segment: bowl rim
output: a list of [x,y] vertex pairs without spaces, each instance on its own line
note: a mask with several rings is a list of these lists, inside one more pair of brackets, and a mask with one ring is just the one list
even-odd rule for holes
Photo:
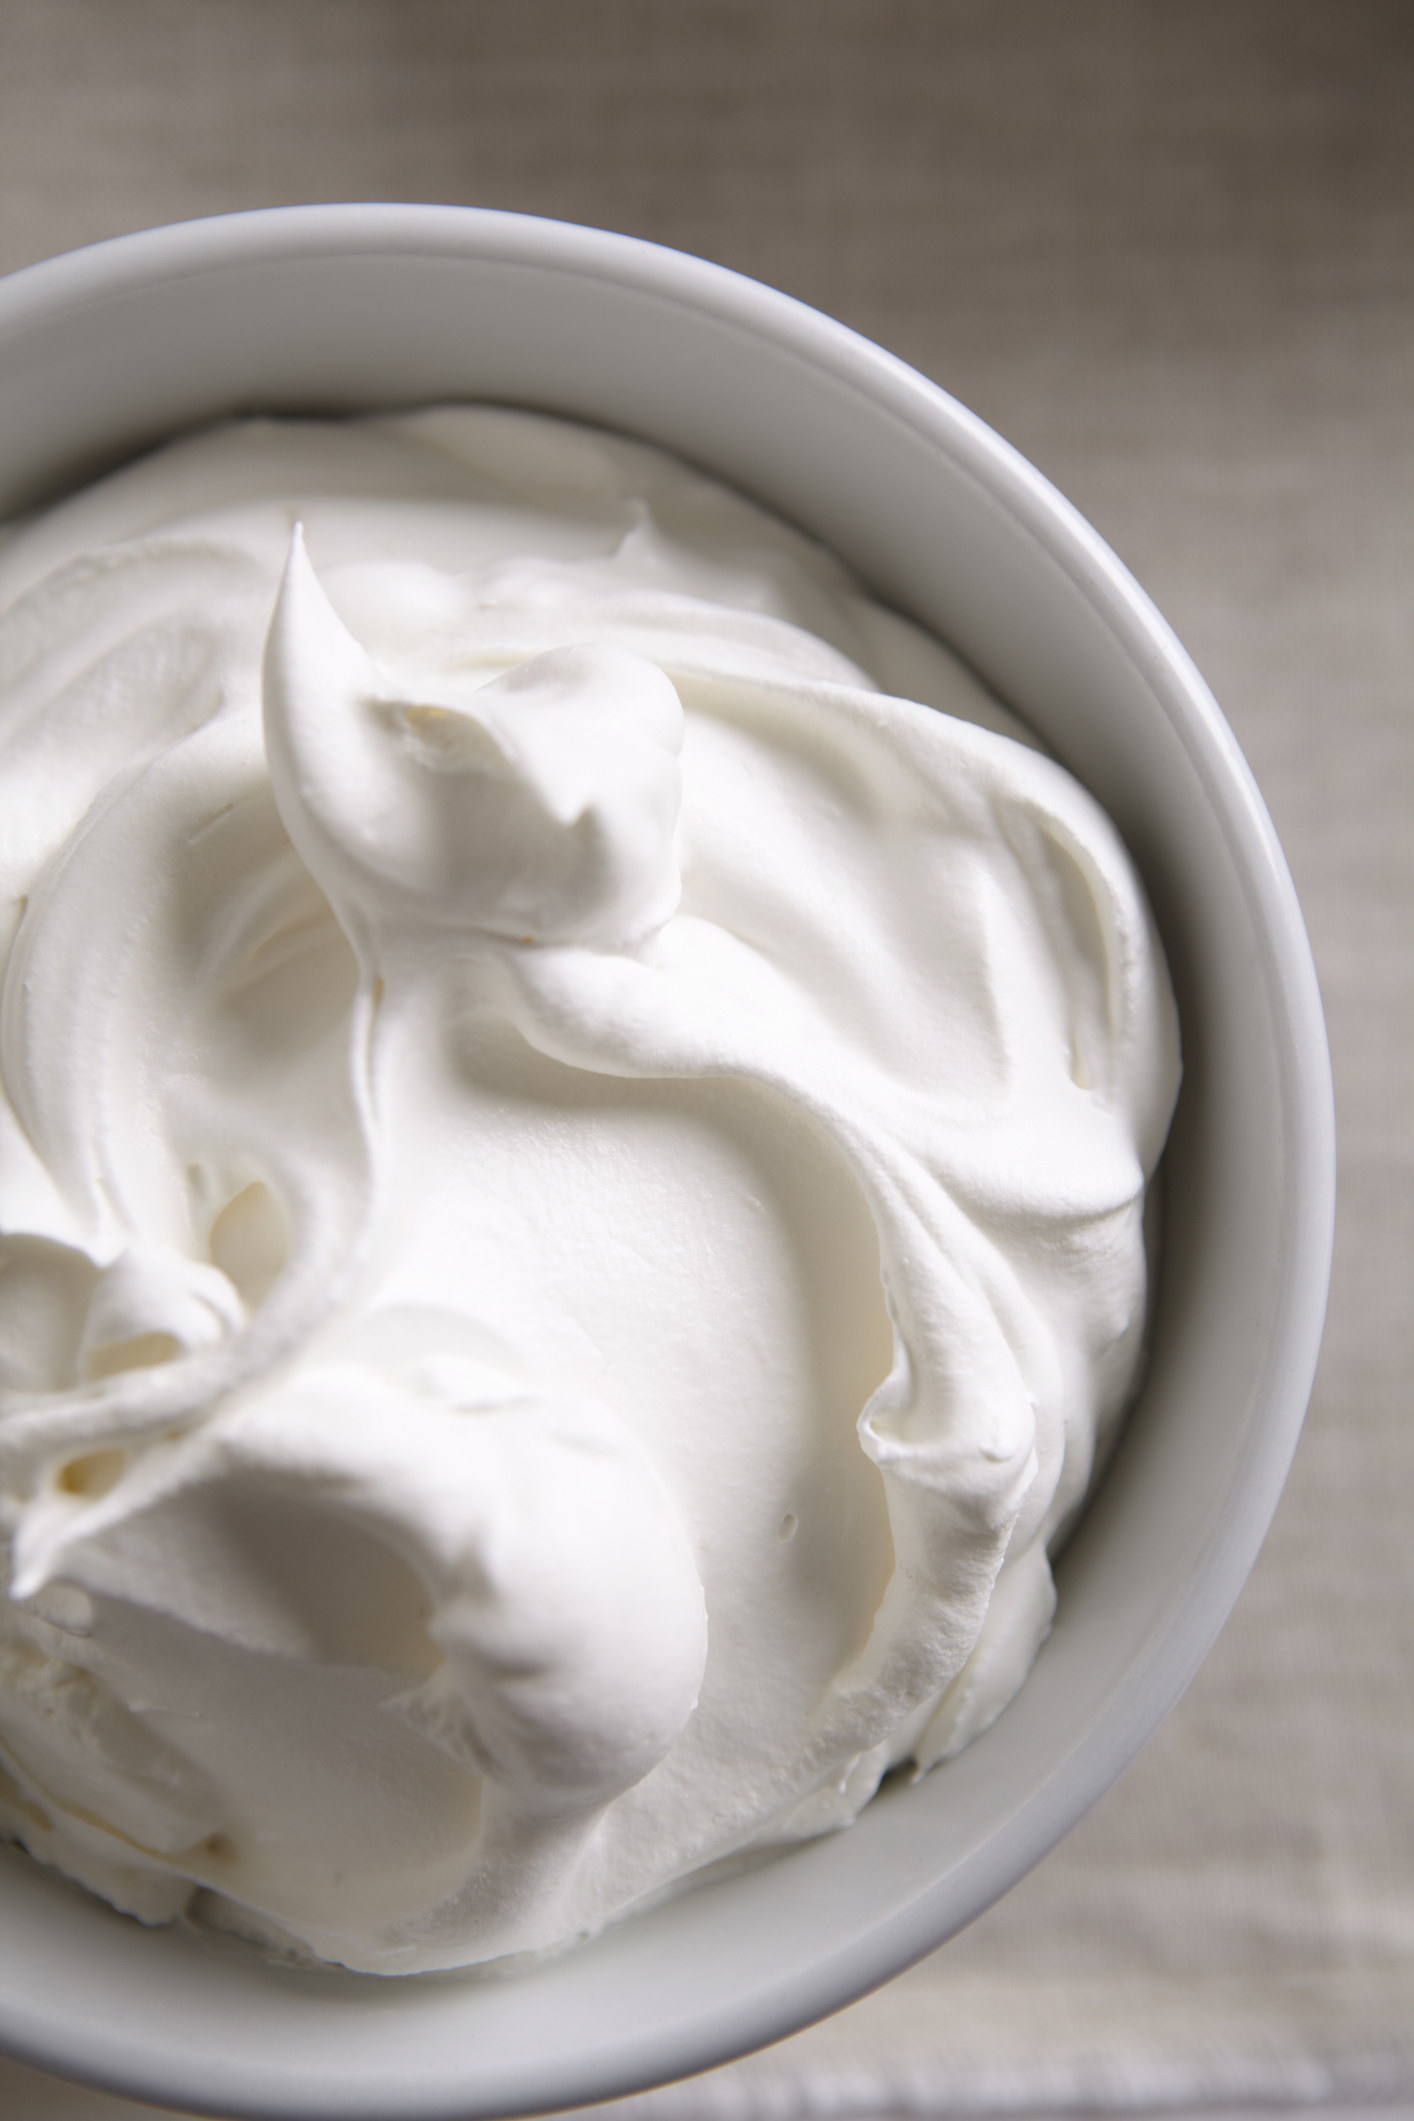
[[[374,202],[268,208],[127,234],[24,268],[0,281],[0,350],[39,326],[202,273],[335,256],[498,260],[647,295],[771,344],[870,402],[944,454],[1032,540],[1094,611],[1137,671],[1198,772],[1257,928],[1271,944],[1270,992],[1283,1089],[1292,1208],[1264,1381],[1266,1408],[1184,1590],[1143,1658],[1113,1695],[1104,1725],[1051,1776],[1048,1824],[1033,1819],[1024,1849],[979,1848],[950,1874],[947,1925],[938,1923],[943,1888],[931,1884],[889,1919],[761,1995],[754,2013],[642,2040],[612,2071],[600,2068],[581,2101],[612,2097],[710,2067],[797,2030],[892,1977],[956,1930],[959,1903],[971,1920],[1030,1868],[1118,1778],[1183,1692],[1218,1634],[1254,1562],[1285,1482],[1315,1374],[1329,1281],[1334,1219],[1335,1137],[1329,1052],[1314,965],[1291,875],[1251,771],[1203,679],[1149,598],[1094,529],[1026,459],[942,388],[844,325],[779,291],[692,255],[600,229],[488,209]],[[192,2083],[73,2050],[73,2028],[44,2032],[0,1994],[0,2051],[141,2098],[189,2101]],[[481,2112],[544,2109],[530,2097]],[[473,2110],[420,2103],[408,2115]],[[273,2114],[277,2108],[248,2100],[232,2111]]]

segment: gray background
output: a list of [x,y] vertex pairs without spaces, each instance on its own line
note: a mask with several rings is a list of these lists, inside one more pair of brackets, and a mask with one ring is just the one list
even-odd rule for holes
[[[1342,1196],[1331,1314],[1309,1426],[1274,1531],[1235,1616],[1197,1683],[1142,1760],[1061,1849],[967,1935],[872,2000],[765,2056],[631,2107],[689,2117],[1373,2101],[1414,2106],[1414,1435],[1411,1420],[1411,779],[1414,756],[1414,7],[1394,0],[228,0],[0,0],[0,267],[137,227],[248,206],[342,198],[426,199],[508,207],[621,229],[709,256],[825,308],[910,360],[992,422],[1076,500],[1153,594],[1213,684],[1266,793],[1307,913],[1330,1020],[1342,1142]],[[0,2062],[0,2113],[9,2121],[138,2112]]]

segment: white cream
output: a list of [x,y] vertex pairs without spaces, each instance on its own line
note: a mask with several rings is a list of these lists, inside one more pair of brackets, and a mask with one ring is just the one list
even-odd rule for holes
[[246,423],[177,444],[13,531],[0,552],[0,1528],[10,1577],[0,1621],[0,1826],[123,1909],[159,1921],[191,1908],[280,1946],[372,1971],[417,1971],[557,1948],[719,1859],[848,1823],[892,1764],[944,1759],[989,1723],[1022,1682],[1054,1608],[1047,1549],[1074,1512],[1137,1373],[1146,1300],[1141,1211],[1178,1085],[1176,1023],[1152,923],[1113,827],[940,647],[869,601],[837,562],[782,525],[650,449],[526,414],[446,409],[343,425]]

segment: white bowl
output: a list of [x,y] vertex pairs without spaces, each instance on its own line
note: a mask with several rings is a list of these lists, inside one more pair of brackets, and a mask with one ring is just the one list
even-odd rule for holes
[[1170,960],[1184,1034],[1186,1081],[1168,1156],[1162,1273],[1153,1369],[1111,1469],[1061,1562],[1059,1622],[1015,1704],[971,1749],[912,1788],[886,1790],[850,1830],[633,1919],[589,1947],[513,1979],[391,1981],[277,1969],[234,1941],[129,1923],[12,1849],[0,1850],[0,2043],[20,2058],[132,2096],[251,2117],[503,2116],[616,2096],[713,2065],[801,2027],[884,1981],[973,1918],[1043,1855],[1124,1770],[1189,1681],[1235,1600],[1275,1508],[1310,1391],[1327,1289],[1334,1192],[1332,1093],[1319,996],[1298,905],[1268,817],[1235,742],[1187,656],[1122,565],[1038,473],[940,389],[841,326],[769,290],[691,258],[585,228],[453,208],[337,205],[256,213],[132,236],[22,271],[0,286],[1,515],[186,426],[237,410],[336,410],[459,398],[506,400],[622,428],[687,454],[828,541],[884,595],[952,643],[1091,788],[1120,826],[1147,882]]

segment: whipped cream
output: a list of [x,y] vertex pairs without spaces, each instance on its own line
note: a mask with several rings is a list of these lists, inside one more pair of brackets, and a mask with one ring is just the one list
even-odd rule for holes
[[1143,1205],[1176,1095],[1179,1047],[1166,974],[1139,883],[1107,818],[954,660],[803,537],[657,451],[557,421],[480,407],[339,423],[242,423],[178,443],[11,531],[0,550],[0,1408],[0,1827],[123,1910],[153,1922],[195,1911],[288,1951],[388,1973],[551,1951],[716,1863],[849,1823],[891,1767],[949,1758],[1006,1706],[1052,1619],[1049,1558],[1135,1385],[1146,1311]]

